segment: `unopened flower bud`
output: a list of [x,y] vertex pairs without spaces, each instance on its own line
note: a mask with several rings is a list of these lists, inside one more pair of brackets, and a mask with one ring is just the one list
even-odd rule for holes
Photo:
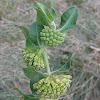
[[67,89],[70,85],[69,81],[70,81],[72,80],[68,79],[69,75],[67,78],[67,75],[62,75],[64,74],[59,75],[58,76],[56,75],[50,76],[46,78],[41,79],[39,82],[34,84],[33,87],[35,90],[37,86],[38,87],[37,90],[38,88],[37,93],[42,95],[42,96],[50,99],[53,98],[55,99],[59,97],[65,93],[66,91],[67,93]]
[[[25,48],[22,49],[22,54],[23,58],[27,64],[28,66],[32,66],[37,70],[42,70],[46,68],[44,58],[40,56],[42,55],[40,55],[38,50],[29,49]],[[48,58],[49,59],[50,59],[49,55]],[[44,36],[43,38],[45,38]]]
[[[60,33],[60,32],[58,32],[57,30],[53,30],[53,29],[43,29],[42,32],[40,33],[40,38],[44,42],[44,44],[51,47],[55,47],[59,45],[64,42],[64,39],[65,39],[65,33]],[[49,41],[51,41],[50,43]],[[53,42],[51,43],[51,42]]]

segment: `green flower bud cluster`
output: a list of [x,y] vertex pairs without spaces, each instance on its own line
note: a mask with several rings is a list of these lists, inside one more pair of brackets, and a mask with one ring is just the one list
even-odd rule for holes
[[59,45],[64,42],[65,37],[65,33],[61,33],[56,30],[50,29],[42,29],[42,32],[40,34],[40,39],[43,41],[46,46],[55,47]]
[[28,66],[32,66],[33,64],[34,58],[36,55],[36,51],[35,51],[31,49],[23,48],[22,51],[22,56],[24,60],[27,64]]
[[34,65],[36,70],[42,70],[46,68],[45,63],[42,57],[38,54],[34,57],[34,61],[33,65]]
[[[46,68],[45,63],[43,58],[39,52],[40,51],[38,51],[31,49],[23,48],[22,51],[22,56],[24,60],[27,64],[29,66],[35,66],[33,67],[37,70],[42,70]],[[49,55],[48,58],[49,60]]]
[[35,89],[37,89],[37,94],[41,94],[42,96],[43,97],[51,99],[52,98],[56,99],[57,98],[64,94],[66,91],[67,93],[67,88],[70,87],[71,80],[72,76],[68,75],[64,75],[62,74],[58,76],[58,75],[49,76],[49,77],[41,79],[39,82],[34,84],[33,87]]

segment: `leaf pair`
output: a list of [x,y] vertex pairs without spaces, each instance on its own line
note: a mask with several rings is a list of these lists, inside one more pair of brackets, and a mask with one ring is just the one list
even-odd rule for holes
[[[34,7],[37,11],[37,23],[41,25],[45,25],[50,27],[51,28],[52,28],[50,24],[51,23],[55,20],[57,19],[57,14],[55,10],[52,8],[49,12],[48,8],[40,3],[37,3],[37,5],[33,4],[33,9]],[[63,13],[61,17],[61,22],[59,26],[57,26],[57,30],[61,32],[62,32],[69,29],[73,29],[76,24],[76,23],[78,16],[78,9],[76,7],[72,7],[70,8]]]
[[29,30],[26,28],[22,26],[19,26],[19,27],[23,32],[26,38],[26,47],[29,49],[40,49],[40,47],[42,43],[42,41],[40,39],[40,33],[43,28],[44,28],[43,25],[39,25],[35,22],[30,26]]
[[41,25],[45,25],[50,27],[51,28],[52,28],[50,24],[51,23],[55,20],[56,20],[57,16],[57,14],[53,8],[49,11],[48,8],[40,3],[37,3],[37,5],[33,4],[33,6],[37,11],[37,23]]
[[[33,6],[37,11],[37,24],[36,22],[31,25],[29,29],[29,30],[26,28],[22,26],[19,26],[19,27],[23,32],[26,38],[26,47],[30,49],[40,49],[40,47],[42,43],[42,41],[40,39],[40,34],[41,30],[45,27],[42,25],[50,26],[48,27],[52,28],[50,24],[51,23],[57,18],[57,14],[53,8],[49,11],[47,7],[46,7],[40,3],[36,3],[38,4],[36,5],[33,4]],[[78,11],[76,7],[71,7],[73,8],[70,8],[63,13],[61,17],[61,22],[59,26],[57,26],[57,30],[61,32],[65,31],[66,30],[74,28],[74,27],[76,24],[76,23],[78,16]]]

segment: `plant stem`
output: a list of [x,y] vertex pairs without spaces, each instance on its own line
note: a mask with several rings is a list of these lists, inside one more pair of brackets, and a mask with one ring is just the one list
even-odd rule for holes
[[48,75],[50,76],[51,73],[48,60],[47,54],[44,48],[43,51],[44,59],[47,71]]
[[56,25],[53,20],[52,25],[54,30],[56,30]]
[[47,99],[42,97],[43,98],[38,99],[41,100],[49,100],[51,99]]

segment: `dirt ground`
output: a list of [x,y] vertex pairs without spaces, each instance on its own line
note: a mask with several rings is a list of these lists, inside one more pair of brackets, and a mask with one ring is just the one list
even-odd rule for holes
[[[61,67],[66,61],[70,53],[76,52],[76,54],[74,58],[73,57],[72,66],[73,66],[70,71],[65,73],[65,74],[69,74],[73,76],[72,83],[72,84],[69,90],[66,94],[56,100],[100,100],[100,0],[37,0],[44,4],[49,8],[54,7],[56,10],[58,14],[58,20],[54,23],[59,24],[60,22],[60,17],[63,12],[70,7],[75,6],[77,6],[79,11],[79,16],[77,24],[74,30],[70,30],[66,32],[66,38],[64,43],[58,47],[52,48],[47,47],[47,51],[48,55],[50,55],[51,59],[50,62],[51,70],[53,70]],[[32,8],[32,3],[36,3],[38,1],[36,0],[0,0],[0,100],[20,100],[21,96],[11,88],[17,87],[25,93],[29,93],[31,92],[29,88],[29,81],[25,76],[23,72],[18,66],[22,66],[25,67],[26,65],[23,60],[22,57],[22,48],[25,47],[25,38],[21,31],[21,30],[16,26],[21,25],[28,27],[35,21],[36,17],[36,13],[35,9]]]

